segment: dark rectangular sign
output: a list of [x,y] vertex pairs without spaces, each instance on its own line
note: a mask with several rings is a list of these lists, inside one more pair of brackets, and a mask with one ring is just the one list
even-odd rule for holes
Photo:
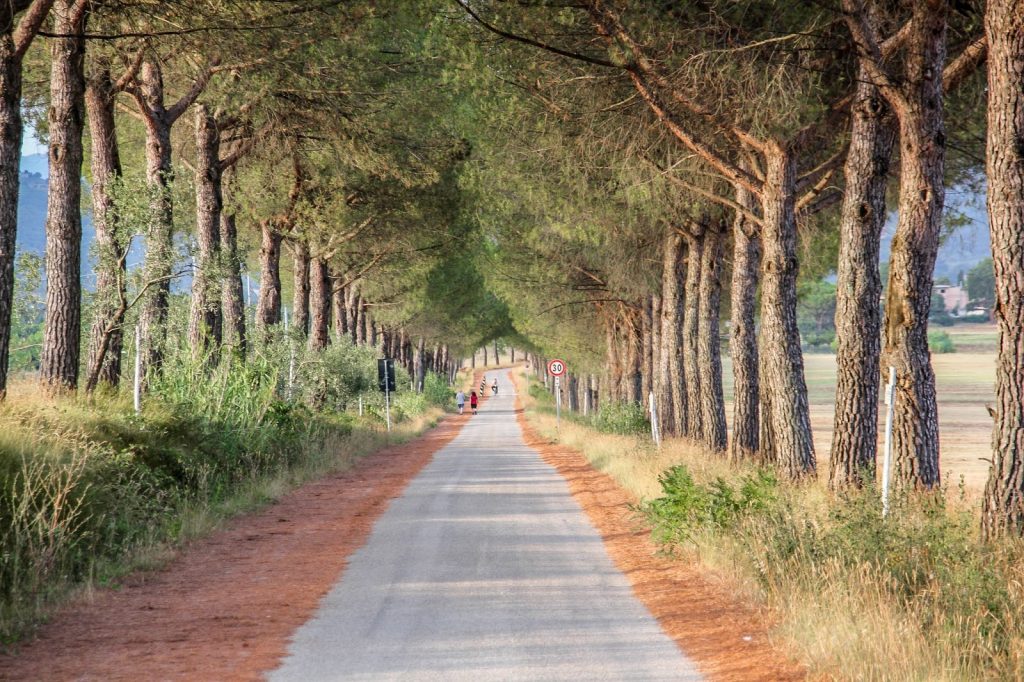
[[383,391],[392,392],[396,391],[394,360],[390,359],[378,359],[378,382],[379,390]]

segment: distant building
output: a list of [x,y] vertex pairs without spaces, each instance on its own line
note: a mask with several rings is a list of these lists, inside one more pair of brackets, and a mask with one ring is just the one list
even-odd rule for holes
[[969,303],[969,298],[966,290],[963,286],[943,285],[935,285],[932,291],[942,297],[944,305],[944,311],[953,316],[958,316],[968,313]]

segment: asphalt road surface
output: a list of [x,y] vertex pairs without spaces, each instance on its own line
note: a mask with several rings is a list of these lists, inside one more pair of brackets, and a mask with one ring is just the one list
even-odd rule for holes
[[366,545],[354,554],[341,579],[324,598],[315,616],[297,631],[281,667],[269,675],[274,681],[346,680],[700,680],[700,674],[635,597],[626,578],[613,565],[598,534],[571,495],[563,478],[524,443],[514,412],[514,387],[503,372],[488,375],[488,384],[497,376],[500,389],[447,447],[440,451],[378,520]]

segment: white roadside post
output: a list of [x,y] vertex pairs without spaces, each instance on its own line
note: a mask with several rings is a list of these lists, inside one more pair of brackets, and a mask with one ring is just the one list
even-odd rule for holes
[[883,517],[887,516],[889,509],[888,497],[889,493],[892,447],[892,426],[894,410],[896,379],[896,367],[889,367],[889,380],[885,392],[886,420],[884,446],[881,496]]
[[651,432],[653,441],[659,449],[661,445],[660,428],[658,420],[655,397],[653,391],[649,393],[649,409],[651,424]]
[[135,329],[135,356],[134,373],[133,396],[134,410],[136,415],[141,414],[141,327],[137,325]]
[[556,430],[560,425],[561,391],[560,390],[560,379],[566,370],[566,366],[565,362],[559,359],[553,359],[548,362],[547,369],[547,375],[554,377],[554,384],[556,408]]

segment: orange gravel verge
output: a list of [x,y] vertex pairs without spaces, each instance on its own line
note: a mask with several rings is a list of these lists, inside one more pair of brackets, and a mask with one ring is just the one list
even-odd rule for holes
[[233,519],[225,529],[190,545],[163,570],[131,574],[117,590],[101,590],[94,599],[71,604],[14,655],[0,655],[0,680],[136,680],[155,679],[254,680],[278,665],[293,632],[312,616],[319,603],[345,569],[348,557],[367,540],[374,522],[438,450],[453,439],[470,416],[448,415],[438,427],[411,441],[364,457],[351,469],[299,487],[259,513]]
[[636,501],[608,475],[593,469],[582,454],[569,448],[552,444],[540,436],[526,420],[519,398],[516,402],[517,418],[528,445],[535,450],[566,479],[573,495],[603,537],[607,549],[615,564],[629,579],[637,596],[684,653],[697,663],[702,672],[713,680],[728,682],[805,680],[807,672],[772,646],[765,626],[758,613],[742,604],[722,586],[710,582],[691,564],[659,555],[648,528],[641,528],[628,506]]

